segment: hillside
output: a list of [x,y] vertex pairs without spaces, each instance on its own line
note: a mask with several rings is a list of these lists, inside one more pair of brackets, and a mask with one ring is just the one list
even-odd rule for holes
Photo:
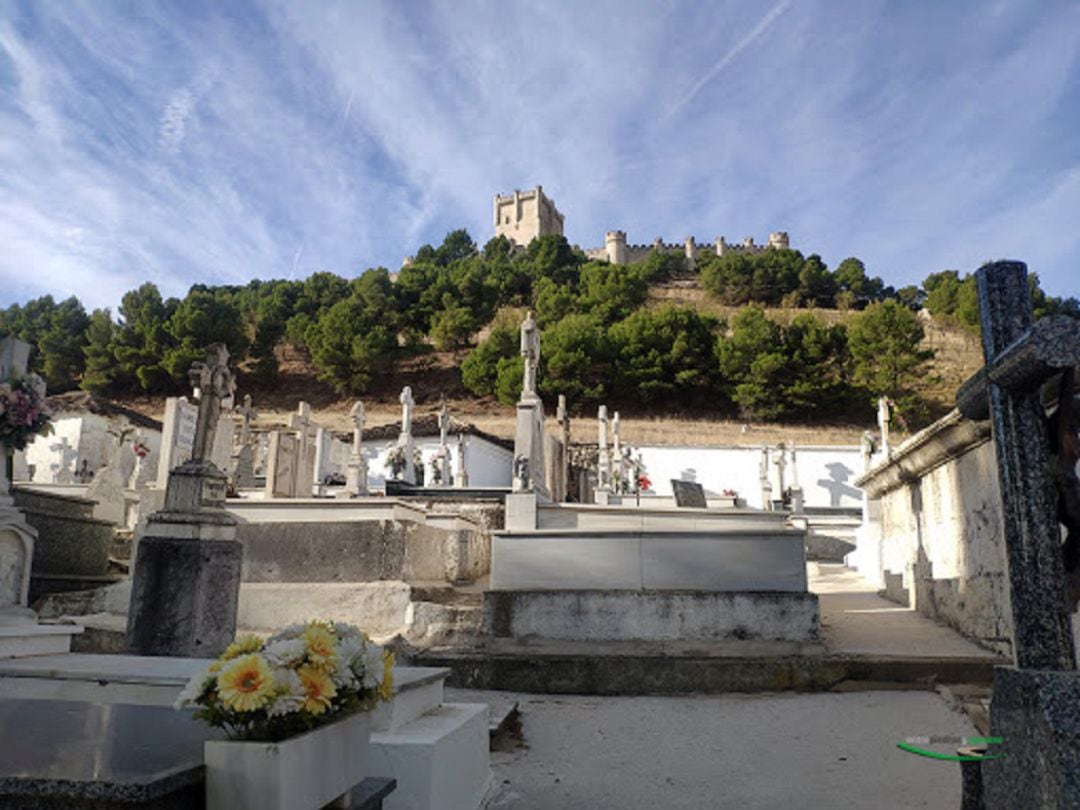
[[[395,370],[374,380],[370,392],[359,398],[364,401],[370,426],[396,422],[400,417],[399,393],[406,384],[412,387],[418,413],[435,411],[444,395],[453,415],[497,436],[513,438],[515,410],[491,397],[476,398],[462,385],[460,367],[470,349],[440,352],[432,350],[399,363]],[[710,418],[707,413],[662,413],[631,409],[622,409],[623,434],[630,443],[725,445],[750,445],[781,441],[803,445],[857,444],[864,429],[875,428],[873,411],[868,407],[864,424],[813,425],[756,423]],[[338,431],[351,430],[348,414],[357,397],[341,397],[329,384],[320,381],[307,353],[285,345],[277,348],[279,379],[271,386],[252,385],[240,389],[240,395],[251,393],[257,413],[256,428],[282,427],[300,400],[308,401],[319,424]],[[920,392],[931,402],[934,413],[941,414],[951,408],[957,387],[981,365],[981,351],[975,338],[965,330],[926,321],[924,346],[937,352]],[[673,303],[728,320],[740,309],[712,302],[700,288],[682,285],[655,287],[650,294],[650,305]],[[783,322],[808,311],[831,324],[847,323],[856,313],[828,309],[779,309],[765,310],[770,318]],[[162,418],[164,397],[114,396],[116,400],[151,417]],[[572,418],[573,441],[595,442],[596,425],[593,408]],[[554,402],[547,402],[549,417],[554,411]],[[548,430],[557,429],[553,419],[549,418]]]

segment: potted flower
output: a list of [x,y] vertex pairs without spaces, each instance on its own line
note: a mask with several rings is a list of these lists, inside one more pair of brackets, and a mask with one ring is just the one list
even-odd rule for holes
[[25,449],[28,443],[37,435],[47,435],[52,432],[49,411],[45,404],[45,383],[38,375],[32,373],[25,375],[17,375],[0,381],[0,496],[7,496],[12,473],[10,469],[14,451]]
[[176,701],[176,708],[196,707],[195,717],[225,731],[229,739],[205,742],[207,810],[261,808],[320,808],[347,792],[367,775],[367,752],[370,734],[370,708],[392,696],[392,656],[353,625],[315,621],[290,627],[265,640],[253,635],[239,638],[205,670],[192,678]]

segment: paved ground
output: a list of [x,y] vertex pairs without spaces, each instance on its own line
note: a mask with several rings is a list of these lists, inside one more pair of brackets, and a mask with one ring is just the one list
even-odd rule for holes
[[994,653],[966,639],[950,628],[925,617],[911,609],[878,596],[876,590],[857,573],[841,565],[819,564],[810,568],[809,589],[818,594],[822,629],[822,639],[828,652],[927,658],[972,657],[995,657]]
[[876,692],[846,694],[607,698],[507,695],[520,702],[524,744],[515,751],[491,754],[498,791],[489,805],[490,810],[586,810],[756,808],[877,808],[956,808],[960,801],[959,764],[910,755],[896,748],[896,743],[914,735],[975,735],[968,718],[951,710],[934,692]]

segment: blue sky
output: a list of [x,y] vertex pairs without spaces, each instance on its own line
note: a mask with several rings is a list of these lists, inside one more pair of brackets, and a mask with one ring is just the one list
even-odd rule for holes
[[1052,294],[1080,296],[1080,6],[1075,2],[646,2],[531,3],[409,2],[0,2],[0,306],[46,293],[79,296],[88,307],[115,306],[123,292],[151,279],[167,294],[182,295],[192,283],[242,283],[251,278],[302,278],[321,269],[352,277],[370,266],[398,267],[403,256],[461,226],[482,244],[492,235],[491,195],[541,183],[564,213],[569,241],[588,247],[602,244],[605,230],[621,227],[632,241],[766,237],[771,230],[789,230],[794,248],[820,253],[831,267],[850,254],[897,287],[947,267],[969,272],[990,257],[1024,259]]

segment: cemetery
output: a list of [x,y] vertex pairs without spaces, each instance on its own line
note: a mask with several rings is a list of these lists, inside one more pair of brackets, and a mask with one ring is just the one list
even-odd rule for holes
[[[512,442],[453,418],[446,404],[417,417],[412,389],[402,390],[400,423],[368,428],[363,402],[351,407],[349,435],[320,426],[302,401],[283,427],[259,431],[252,397],[239,394],[226,348],[217,344],[191,370],[192,396],[168,399],[162,425],[96,400],[54,412],[55,433],[35,437],[33,424],[11,435],[0,490],[0,729],[27,728],[32,743],[0,775],[4,806],[31,807],[41,797],[73,807],[320,807],[349,795],[354,807],[480,808],[495,794],[488,739],[515,715],[487,691],[608,695],[832,690],[843,684],[979,684],[991,695],[986,733],[1006,741],[1003,759],[976,750],[963,775],[965,806],[1072,806],[1080,789],[1076,603],[1077,559],[1060,554],[1058,497],[1071,532],[1077,470],[1060,460],[1076,434],[1074,370],[1080,362],[1080,330],[1071,318],[1033,320],[1015,292],[1027,283],[1024,265],[1001,261],[978,271],[986,366],[958,391],[956,410],[899,443],[889,440],[889,402],[880,403],[879,433],[859,447],[770,445],[720,448],[627,445],[618,412],[598,411],[595,446],[574,445],[564,396],[553,409],[538,393],[540,342],[531,313],[521,325],[522,382]],[[195,725],[172,705],[223,699],[199,679],[222,678],[240,666],[299,666],[301,678],[330,677],[288,661],[347,655],[355,670],[325,669],[360,691],[365,710],[278,742],[231,743],[219,726]],[[27,345],[7,337],[0,346],[0,378],[42,413],[44,383],[26,370]],[[73,754],[62,775],[43,767],[36,755],[62,738]],[[299,638],[307,659],[279,652]],[[1041,400],[1044,383],[1053,391],[1049,418]],[[376,653],[383,676],[366,680]]]

